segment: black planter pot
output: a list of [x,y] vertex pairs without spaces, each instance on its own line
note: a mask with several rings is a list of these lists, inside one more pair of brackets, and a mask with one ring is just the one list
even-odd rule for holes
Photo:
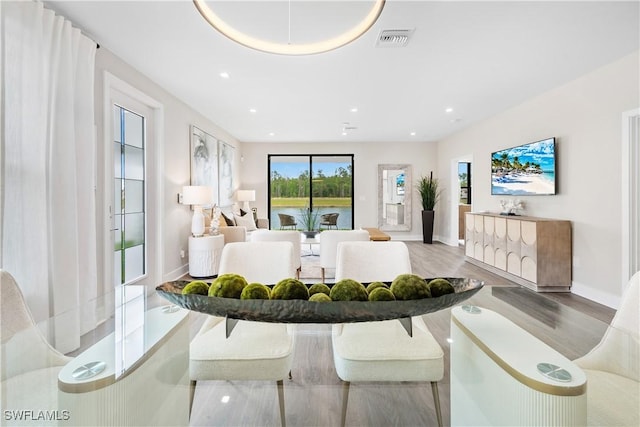
[[319,234],[319,231],[302,231],[306,238],[315,238],[316,235]]
[[434,225],[434,211],[432,210],[428,211],[423,209],[422,214],[423,240],[423,244],[424,243],[432,244]]

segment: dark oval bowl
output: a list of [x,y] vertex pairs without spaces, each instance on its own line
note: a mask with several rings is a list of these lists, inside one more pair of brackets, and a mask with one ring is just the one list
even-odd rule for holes
[[157,287],[156,291],[163,297],[182,308],[217,316],[243,320],[283,323],[344,323],[389,320],[420,315],[438,311],[455,305],[467,299],[479,291],[485,284],[480,280],[464,278],[446,278],[453,286],[456,292],[438,297],[403,301],[348,301],[316,302],[304,300],[245,300],[215,297],[194,294],[182,295],[182,289],[190,282],[182,280],[167,282]]

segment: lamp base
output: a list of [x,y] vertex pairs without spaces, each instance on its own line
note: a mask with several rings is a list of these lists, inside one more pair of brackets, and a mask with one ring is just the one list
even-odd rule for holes
[[204,235],[205,227],[204,215],[203,213],[202,206],[198,205],[194,205],[194,213],[192,219],[191,233],[195,237],[200,237]]

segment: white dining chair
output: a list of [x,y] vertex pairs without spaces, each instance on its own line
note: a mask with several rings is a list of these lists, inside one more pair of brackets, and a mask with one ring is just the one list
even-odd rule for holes
[[[292,325],[239,320],[229,336],[226,335],[226,323],[224,318],[209,316],[190,344],[190,354],[191,404],[192,405],[197,382],[205,380],[255,380],[276,381],[277,386],[281,425],[286,427],[284,389],[284,378],[290,375],[294,351],[294,331]],[[220,261],[219,274],[234,273],[242,275],[249,283],[256,282],[267,284],[273,284],[285,278],[292,278],[295,274],[293,259],[294,250],[291,242],[234,242],[224,246]]]
[[255,230],[251,236],[251,241],[255,242],[260,241],[287,241],[292,243],[294,252],[293,257],[294,266],[296,273],[296,278],[299,278],[301,267],[301,232],[290,230]]
[[369,241],[369,233],[365,230],[325,230],[320,233],[320,255],[321,281],[324,282],[326,277],[327,270],[333,270],[336,268],[337,250],[338,243],[348,241]]
[[[429,330],[421,317],[412,317],[412,337],[398,320],[341,324],[333,326],[332,339],[334,363],[338,376],[344,381],[341,425],[345,426],[350,385],[351,382],[382,381],[430,381],[438,425],[442,427],[442,418],[437,383],[444,377],[444,352]],[[336,281],[348,278],[365,283],[375,281],[392,282],[398,275],[412,272],[408,249],[403,242],[390,242],[341,242],[337,246]]]

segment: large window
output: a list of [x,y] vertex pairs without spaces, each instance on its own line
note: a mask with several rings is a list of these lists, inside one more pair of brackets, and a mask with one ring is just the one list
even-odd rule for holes
[[[280,214],[289,215],[295,219],[297,230],[353,229],[353,154],[341,155],[268,155],[269,189],[269,215],[271,228],[276,229],[281,228]],[[324,214],[338,214],[331,216],[326,216],[322,219]]]

